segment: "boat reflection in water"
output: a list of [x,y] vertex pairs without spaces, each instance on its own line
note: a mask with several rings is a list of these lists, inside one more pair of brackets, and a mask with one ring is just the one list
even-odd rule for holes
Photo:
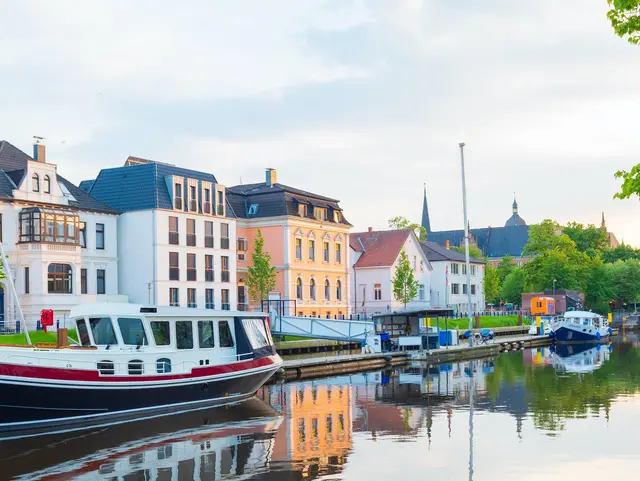
[[2,479],[41,480],[150,480],[161,481],[218,479],[229,476],[239,480],[253,477],[269,471],[271,456],[275,440],[274,436],[282,420],[274,410],[262,401],[254,398],[237,405],[137,422],[133,424],[112,426],[79,434],[56,435],[39,438],[37,444],[30,438],[0,442],[0,464],[2,468]]
[[564,373],[574,373],[579,374],[592,372],[601,367],[609,358],[611,350],[611,345],[605,345],[588,343],[586,344],[575,344],[571,345],[563,344],[557,344],[550,349],[551,353],[551,364],[557,372]]

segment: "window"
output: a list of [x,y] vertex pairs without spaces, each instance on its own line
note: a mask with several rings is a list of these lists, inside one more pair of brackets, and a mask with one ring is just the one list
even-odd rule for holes
[[336,258],[336,262],[337,264],[341,264],[342,263],[341,252],[341,244],[335,244],[335,246],[336,254],[335,252]]
[[47,242],[56,243],[79,244],[79,219],[78,215],[72,212],[34,207],[22,209],[19,215],[20,238],[20,242]]
[[212,221],[205,221],[205,240],[204,238],[206,248],[213,248],[214,246],[214,225]]
[[208,309],[213,309],[215,308],[214,299],[214,290],[209,288],[210,289],[205,289],[205,307]]
[[178,217],[170,216],[169,219],[169,245],[179,245],[179,226]]
[[115,373],[114,363],[111,361],[107,360],[103,360],[97,363],[97,368],[99,371],[101,375],[114,375]]
[[169,302],[170,306],[179,306],[179,289],[177,288],[170,288],[169,291]]
[[195,308],[197,307],[196,294],[196,289],[194,288],[188,288],[187,291],[187,306],[190,308]]
[[381,284],[374,284],[374,300],[381,300],[382,296],[382,288]]
[[82,346],[86,347],[92,345],[90,340],[86,323],[84,319],[81,319],[76,321],[77,330],[78,336]]
[[45,193],[50,194],[51,192],[51,184],[50,177],[47,175],[45,175],[43,179],[44,194]]
[[451,273],[455,275],[459,274],[459,264],[452,263],[451,268]]
[[466,264],[462,264],[462,275],[466,275],[467,273],[467,268]]
[[106,280],[105,276],[106,272],[104,269],[98,269],[96,270],[97,278],[97,294],[105,294],[106,292]]
[[299,204],[298,205],[298,214],[302,217],[306,217],[307,213],[307,208],[306,204],[301,203]]
[[123,340],[126,345],[132,345],[139,346],[148,345],[148,343],[143,325],[142,320],[138,318],[118,318],[118,323]]
[[467,294],[467,286],[466,284],[462,284],[462,292],[463,294]]
[[330,261],[329,254],[329,242],[323,242],[323,260],[328,263]]
[[413,271],[416,272],[417,270],[417,258],[414,254],[414,256],[412,256],[412,261]]
[[171,360],[167,358],[161,358],[157,360],[156,365],[156,370],[158,374],[164,374],[171,373]]
[[314,207],[314,217],[318,220],[325,221],[328,219],[327,216],[327,210],[326,208],[322,208]]
[[196,254],[188,253],[187,256],[187,281],[196,281],[197,279],[196,258]]
[[198,321],[198,325],[199,345],[200,348],[215,348],[213,325],[213,321]]
[[40,188],[39,183],[39,177],[37,173],[34,173],[32,176],[32,188],[33,192],[39,192]]
[[220,347],[225,348],[231,348],[235,346],[234,341],[228,321],[219,321],[218,323],[219,337]]
[[341,300],[342,298],[342,287],[341,282],[342,281],[338,280],[336,282],[336,300]]
[[341,223],[342,219],[342,215],[341,214],[339,211],[334,211],[334,222],[339,223]]
[[142,375],[143,373],[143,361],[141,360],[131,360],[128,364],[128,374],[131,375]]
[[196,186],[189,186],[190,198],[190,203],[189,207],[190,211],[195,212],[197,212],[197,193]]
[[156,346],[169,346],[171,341],[170,336],[170,323],[167,321],[151,321],[150,325]]
[[100,317],[98,318],[90,318],[89,323],[92,333],[95,345],[114,345],[118,343],[110,317]]
[[246,252],[247,250],[247,239],[244,237],[238,237],[237,240],[237,250],[241,252]]
[[329,280],[325,280],[324,287],[324,296],[325,300],[330,300],[330,284]]
[[420,301],[424,301],[425,299],[425,286],[421,284],[419,287],[419,299]]
[[175,190],[175,209],[181,210],[183,209],[182,198],[182,184],[180,183],[175,183],[174,192]]
[[179,263],[179,253],[175,252],[169,252],[169,280],[178,281],[180,277],[179,272],[180,274]]
[[24,267],[24,283],[25,281],[24,288],[25,294],[29,294],[30,292],[30,275],[29,267]]
[[297,278],[296,283],[296,298],[300,300],[304,299],[303,298],[303,287],[301,278]]
[[213,255],[205,255],[205,281],[208,282],[213,282],[214,280],[214,272],[213,259]]
[[176,321],[176,343],[177,349],[183,350],[186,349],[193,349],[193,334],[192,321]]
[[217,191],[217,214],[221,216],[224,216],[224,193],[221,191]]
[[471,294],[474,295],[476,294],[476,286],[475,284],[471,284]]
[[211,213],[211,191],[209,188],[205,188],[204,191],[204,213],[209,214]]
[[221,309],[224,310],[230,310],[230,294],[229,289],[222,289],[221,292]]
[[459,294],[459,284],[451,284],[451,293],[454,294]]
[[309,288],[309,293],[311,301],[316,299],[316,284],[314,279],[312,278],[310,281]]
[[196,226],[195,219],[188,219],[186,220],[187,230],[187,243],[186,241],[187,246],[196,246]]
[[315,241],[312,239],[311,238],[308,242],[308,248],[309,252],[308,253],[308,257],[310,261],[315,261]]
[[302,260],[302,239],[300,238],[296,238],[295,241],[295,252],[296,260]]
[[248,310],[247,301],[247,290],[246,286],[242,285],[238,285],[237,288],[238,301],[237,304],[237,310],[242,311],[246,311]]
[[82,267],[81,272],[81,294],[87,294],[88,292],[87,279],[87,269]]
[[230,244],[229,239],[229,224],[227,223],[221,223],[221,236],[220,247],[223,249],[229,249]]
[[96,249],[103,250],[105,249],[105,229],[104,224],[98,223],[96,225]]
[[476,274],[476,270],[477,266],[475,265],[471,265],[470,268],[470,274],[473,276],[477,275]]
[[55,293],[70,294],[73,292],[72,285],[72,269],[70,265],[66,264],[50,264],[48,267],[48,293]]
[[424,263],[421,259],[420,264],[420,271],[421,273],[424,272]]
[[229,258],[228,256],[227,256],[221,256],[221,268],[222,266],[221,275],[221,281],[224,282],[230,282]]
[[251,318],[249,319],[242,319],[242,323],[252,348],[255,350],[268,346],[271,344],[269,337],[266,331],[264,321],[259,318]]
[[79,241],[80,245],[82,248],[86,248],[87,244],[86,239],[87,241],[86,232],[86,223],[84,222],[79,222]]

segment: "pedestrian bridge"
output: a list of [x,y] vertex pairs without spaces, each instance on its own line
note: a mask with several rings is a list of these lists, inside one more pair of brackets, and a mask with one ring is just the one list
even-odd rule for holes
[[372,335],[375,331],[373,321],[354,320],[344,319],[345,320],[304,317],[296,317],[273,315],[271,317],[272,321],[271,325],[272,333],[276,335],[285,335],[322,339],[342,341],[365,340],[367,334]]

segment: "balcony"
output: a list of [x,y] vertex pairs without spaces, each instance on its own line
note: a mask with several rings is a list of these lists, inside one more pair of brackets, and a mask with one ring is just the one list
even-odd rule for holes
[[172,245],[179,245],[179,233],[177,232],[169,232],[169,244]]
[[220,245],[221,249],[229,249],[230,243],[230,239],[227,237],[221,237],[220,241]]
[[213,248],[214,246],[214,237],[212,236],[205,236],[204,240],[204,244],[206,248]]
[[224,310],[228,310],[226,311],[230,310],[230,304],[228,303],[222,303],[221,305],[221,309]]
[[211,268],[211,270],[206,270],[205,273],[205,281],[208,282],[214,282],[215,278],[214,272]]
[[196,235],[194,234],[187,234],[186,238],[187,242],[186,241],[187,246],[196,246]]
[[196,269],[187,269],[187,281],[196,281],[197,279],[197,273]]
[[169,272],[169,280],[174,281],[179,281],[179,271],[180,273],[179,267],[170,267]]
[[206,309],[215,309],[215,304],[213,303],[206,303],[205,306]]
[[221,274],[221,281],[224,282],[230,282],[230,271],[222,271]]

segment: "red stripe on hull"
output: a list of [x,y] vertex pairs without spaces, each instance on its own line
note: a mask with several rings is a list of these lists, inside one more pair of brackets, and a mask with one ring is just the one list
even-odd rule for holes
[[260,359],[224,365],[200,367],[193,368],[191,374],[160,374],[152,376],[101,376],[98,370],[94,371],[24,365],[0,364],[0,376],[6,376],[50,380],[89,382],[138,382],[194,379],[224,374],[229,374],[276,364],[276,360],[272,357],[265,357]]

